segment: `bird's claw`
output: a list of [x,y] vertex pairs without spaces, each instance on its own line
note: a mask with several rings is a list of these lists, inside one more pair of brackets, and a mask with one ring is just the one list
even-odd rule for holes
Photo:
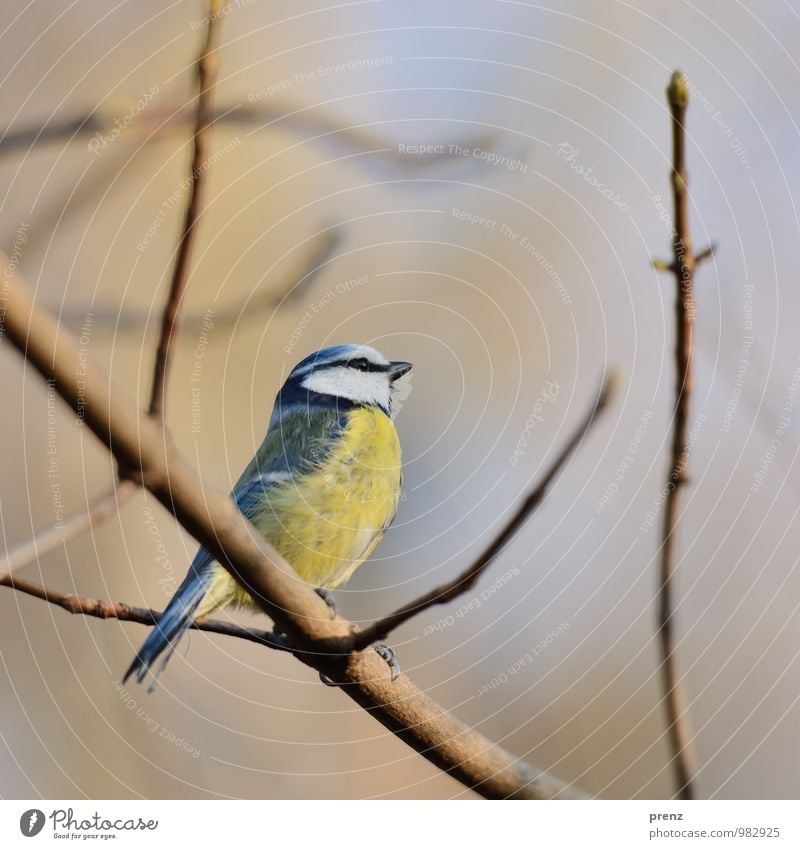
[[[384,643],[376,643],[372,645],[373,650],[385,661],[389,668],[391,673],[391,680],[394,681],[401,675],[401,667],[394,651],[391,647]],[[319,672],[320,682],[327,686],[334,687],[339,686],[336,682],[323,672]]]
[[384,643],[375,643],[372,647],[376,652],[387,664],[391,672],[391,680],[394,681],[401,675],[401,668],[395,652],[391,647]]
[[331,612],[331,618],[335,618],[337,614],[337,605],[334,597],[331,591],[323,587],[316,587],[315,590],[316,594],[325,602]]

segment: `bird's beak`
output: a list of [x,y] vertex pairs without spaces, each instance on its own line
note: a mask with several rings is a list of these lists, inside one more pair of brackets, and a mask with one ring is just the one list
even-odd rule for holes
[[407,362],[399,361],[390,361],[388,372],[390,381],[393,382],[395,381],[407,373],[412,369],[412,364]]

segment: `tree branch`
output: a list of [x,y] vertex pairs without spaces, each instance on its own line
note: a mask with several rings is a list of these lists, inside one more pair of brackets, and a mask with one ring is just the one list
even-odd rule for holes
[[169,358],[183,294],[188,280],[191,264],[192,250],[196,235],[197,221],[202,211],[210,136],[212,92],[217,76],[218,62],[215,52],[217,48],[223,15],[217,14],[224,4],[223,0],[210,0],[205,31],[205,40],[196,64],[198,90],[194,124],[193,147],[190,176],[190,193],[167,301],[163,312],[161,333],[156,353],[152,390],[148,411],[152,416],[163,417],[166,383],[169,365]]
[[36,305],[5,257],[0,256],[7,269],[0,285],[0,330],[76,411],[83,409],[85,423],[108,447],[133,480],[145,486],[218,560],[247,591],[286,636],[298,658],[340,685],[343,691],[421,755],[475,791],[489,798],[583,798],[583,794],[548,774],[535,769],[475,732],[417,689],[404,675],[392,682],[389,669],[373,650],[353,651],[353,625],[337,616],[332,618],[328,608],[311,587],[307,586],[237,509],[230,498],[205,486],[194,470],[163,438],[161,424],[139,411],[134,403],[115,388],[91,360],[84,362],[81,386],[77,377],[81,353],[78,340]]
[[374,623],[355,635],[354,648],[361,649],[387,638],[392,631],[413,617],[433,606],[447,603],[470,589],[543,500],[552,482],[583,440],[595,422],[597,417],[606,407],[613,390],[614,378],[606,378],[591,409],[552,464],[540,483],[532,490],[493,540],[476,560],[465,570],[454,579],[437,587]]
[[[164,407],[164,394],[173,337],[178,319],[182,296],[188,277],[194,234],[194,225],[202,208],[202,191],[204,178],[211,93],[216,71],[215,59],[210,55],[216,44],[220,16],[213,13],[220,7],[220,0],[210,0],[205,43],[197,61],[196,69],[199,89],[195,119],[194,148],[191,170],[191,190],[186,212],[184,227],[178,247],[178,257],[174,268],[167,300],[163,312],[149,405],[150,414],[163,419]],[[37,533],[29,540],[15,547],[0,560],[0,575],[11,573],[62,544],[78,537],[92,527],[112,517],[136,489],[121,477],[115,486],[100,496],[86,508],[71,515],[64,521]],[[95,125],[87,119],[82,122],[56,125],[61,130],[71,126],[75,132]]]
[[56,141],[70,141],[79,136],[90,133],[101,132],[107,129],[106,124],[95,112],[70,119],[48,121],[44,126],[30,127],[15,131],[6,131],[0,138],[0,155],[12,154],[18,151],[29,151],[31,147]]
[[[306,292],[320,274],[333,259],[342,242],[344,230],[338,225],[329,225],[308,239],[310,251],[300,267],[292,270],[273,283],[268,290],[256,292],[240,301],[222,307],[214,311],[214,329],[231,328],[254,320],[263,322],[265,314],[279,305],[287,305]],[[147,325],[151,313],[147,310],[121,309],[117,307],[92,305],[93,327],[97,329],[111,329],[117,334]],[[204,310],[191,313],[182,312],[180,323],[175,329],[176,336],[198,329],[207,318]],[[69,325],[82,319],[86,312],[86,307],[71,309],[66,306],[58,312],[60,321]]]
[[[70,613],[97,618],[134,622],[150,626],[157,624],[162,612],[144,608],[134,607],[124,603],[92,599],[71,594],[67,594],[22,578],[4,574],[0,579],[0,586],[6,586],[25,594],[45,601]],[[272,631],[244,628],[231,623],[213,619],[194,621],[190,627],[197,630],[237,637],[281,651],[292,651],[291,646],[279,635]]]
[[[272,97],[249,104],[227,104],[211,110],[211,124],[235,128],[251,127],[248,136],[260,130],[285,129],[294,133],[310,133],[312,142],[342,142],[349,150],[367,153],[408,171],[420,171],[442,162],[460,161],[472,167],[475,161],[447,148],[444,152],[410,156],[399,153],[388,139],[370,131],[368,126],[342,126],[335,118],[326,116],[316,105],[295,108]],[[114,129],[114,120],[100,111],[62,121],[16,131],[8,129],[0,138],[0,157],[29,150],[33,147],[62,142],[69,143],[89,135],[106,135]],[[128,126],[125,134],[132,134],[146,142],[164,137],[168,138],[173,130],[193,124],[193,116],[182,106],[172,102],[158,107],[150,106],[139,114]],[[460,140],[460,147],[487,150],[497,150],[497,133],[486,132],[475,137]]]
[[693,330],[695,311],[694,288],[694,272],[698,263],[712,254],[712,247],[694,256],[688,220],[687,174],[685,164],[685,116],[689,100],[689,93],[685,77],[680,71],[674,71],[667,89],[667,98],[671,114],[673,160],[671,176],[674,210],[673,259],[666,269],[674,274],[676,285],[675,313],[676,331],[675,357],[676,377],[674,411],[670,465],[666,485],[659,583],[658,628],[662,657],[661,668],[669,738],[678,796],[684,800],[696,797],[693,785],[694,761],[691,749],[692,735],[675,651],[673,598],[672,588],[675,566],[674,542],[678,516],[680,490],[687,480],[686,471],[689,448],[687,442],[688,421],[692,386]]
[[125,501],[137,488],[128,481],[120,481],[117,486],[97,497],[86,507],[66,517],[63,521],[38,532],[31,538],[9,550],[0,559],[0,575],[7,577],[17,570],[67,542],[78,537],[97,524],[105,521],[117,513],[121,502]]

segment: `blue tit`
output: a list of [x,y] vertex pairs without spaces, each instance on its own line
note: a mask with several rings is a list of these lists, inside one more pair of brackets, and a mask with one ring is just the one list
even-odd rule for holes
[[[408,362],[391,362],[371,347],[348,344],[330,347],[311,354],[295,366],[277,396],[265,439],[234,487],[232,496],[240,510],[308,584],[325,591],[342,585],[371,553],[396,515],[402,484],[401,449],[391,414],[394,383],[412,368]],[[193,620],[228,606],[257,608],[249,594],[205,548],[200,547],[186,577],[128,669],[124,681],[134,672],[140,683],[156,660],[164,653],[155,680]]]

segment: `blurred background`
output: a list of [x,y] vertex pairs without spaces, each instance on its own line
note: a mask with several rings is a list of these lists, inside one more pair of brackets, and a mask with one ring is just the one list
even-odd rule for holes
[[[452,576],[479,551],[557,451],[589,406],[604,370],[618,368],[622,389],[544,504],[472,594],[409,622],[392,639],[405,673],[455,714],[510,750],[602,797],[668,797],[672,790],[654,635],[656,571],[673,386],[673,279],[650,266],[670,252],[670,125],[663,91],[675,66],[689,77],[688,148],[692,228],[697,246],[720,246],[697,275],[696,389],[692,399],[690,477],[680,517],[676,595],[678,654],[694,730],[700,796],[725,798],[798,797],[800,594],[797,455],[800,448],[799,232],[794,190],[800,180],[800,19],[784,2],[448,2],[234,0],[223,15],[208,188],[169,386],[167,418],[174,442],[211,483],[227,491],[262,438],[275,393],[295,361],[326,344],[357,340],[415,364],[397,419],[405,456],[405,493],[397,520],[372,559],[337,596],[343,615],[364,623]],[[36,0],[7,8],[1,63],[0,242],[37,294],[121,387],[144,403],[149,392],[155,341],[187,195],[191,129],[187,120],[207,9],[195,0],[170,3]],[[5,797],[252,797],[256,798],[471,797],[470,791],[440,773],[298,662],[237,640],[194,633],[180,648],[153,695],[119,680],[146,631],[141,625],[85,619],[3,588],[0,594],[0,793]],[[108,489],[115,471],[105,451],[9,345],[3,343],[0,502],[4,547],[13,547]],[[115,518],[29,565],[19,574],[67,591],[162,609],[184,573],[197,545],[151,497],[137,493]]]

